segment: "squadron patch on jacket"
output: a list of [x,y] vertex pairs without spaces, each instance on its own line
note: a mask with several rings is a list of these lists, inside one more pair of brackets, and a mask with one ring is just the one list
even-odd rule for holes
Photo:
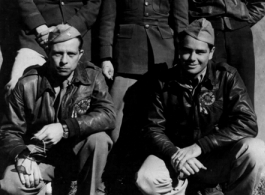
[[84,99],[75,104],[74,109],[73,107],[72,118],[76,118],[78,116],[76,115],[81,115],[85,114],[90,107],[90,105],[91,99]]
[[212,91],[209,91],[205,92],[201,95],[200,100],[203,104],[208,106],[213,104],[215,101],[215,96]]
[[200,112],[203,112],[204,114],[208,114],[208,112],[206,108],[204,107],[212,105],[215,101],[215,96],[213,92],[211,91],[207,91],[205,92],[200,96],[199,100],[200,108]]

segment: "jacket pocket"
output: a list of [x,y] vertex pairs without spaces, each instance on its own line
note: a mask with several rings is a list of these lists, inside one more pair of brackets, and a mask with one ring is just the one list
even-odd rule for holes
[[166,27],[158,27],[160,33],[162,38],[165,39],[169,39],[173,38],[174,34],[174,31],[168,26]]
[[117,35],[118,39],[119,38],[131,39],[133,34],[133,30],[135,25],[133,24],[121,24],[119,27],[119,31]]
[[170,1],[168,0],[153,0],[153,7],[154,11],[162,14],[168,14],[170,9]]

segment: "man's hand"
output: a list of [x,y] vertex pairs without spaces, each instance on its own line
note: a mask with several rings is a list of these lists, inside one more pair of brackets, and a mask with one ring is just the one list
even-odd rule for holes
[[188,159],[194,158],[198,157],[201,153],[202,152],[200,146],[199,147],[196,143],[192,145],[178,150],[171,158],[173,164],[178,164],[178,169],[181,170]]
[[186,161],[186,162],[180,170],[178,168],[178,164],[172,164],[172,165],[176,171],[178,171],[183,174],[180,174],[183,179],[191,175],[193,175],[197,173],[202,169],[207,170],[207,169],[200,161],[195,158],[192,158]]
[[35,161],[27,159],[22,158],[18,158],[16,162],[16,169],[18,173],[22,184],[26,186],[28,188],[37,187],[42,180],[43,180],[39,167]]
[[63,128],[61,123],[54,123],[45,126],[37,133],[34,136],[35,139],[44,141],[46,145],[55,145],[62,139],[63,135]]
[[38,27],[34,30],[36,30],[36,34],[37,42],[39,43],[41,47],[46,48],[47,48],[48,37],[50,32],[52,32],[55,28],[55,26],[47,27],[46,25],[42,25]]
[[114,69],[112,64],[111,61],[107,60],[109,61],[103,61],[101,65],[103,73],[107,78],[112,80],[113,78],[114,73]]

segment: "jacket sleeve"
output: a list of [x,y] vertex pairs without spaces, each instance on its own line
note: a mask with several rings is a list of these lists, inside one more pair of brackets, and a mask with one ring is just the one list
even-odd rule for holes
[[[65,22],[72,26],[74,26],[83,36],[87,31],[87,30],[91,28],[92,24],[96,21],[96,18],[98,14],[101,3],[101,0],[87,0],[87,1],[69,20]],[[29,32],[41,25],[46,24],[45,20],[41,14],[33,0],[18,0],[18,4],[22,19],[26,27],[26,31]],[[58,12],[61,11],[59,6],[58,8]],[[60,8],[63,9],[63,7]]]
[[35,4],[33,0],[18,0],[18,6],[20,14],[24,23],[26,27],[25,29],[27,33],[44,24],[46,24],[46,22],[44,18],[42,16],[40,12]]
[[144,132],[144,136],[146,140],[147,146],[151,151],[168,159],[177,151],[177,148],[165,133],[166,126],[165,107],[163,103],[162,86],[164,85],[160,82],[155,83],[154,81],[155,90],[153,91],[151,95],[151,99],[148,111],[147,125],[145,126],[143,130]]
[[105,131],[113,130],[115,127],[115,113],[113,103],[110,95],[108,92],[108,88],[102,73],[99,73],[96,78],[95,84],[92,95],[91,100],[90,108],[86,114],[76,118],[71,118],[64,120],[69,129],[69,137],[86,137],[94,133]]
[[27,148],[25,144],[24,145],[23,137],[26,133],[27,126],[26,121],[25,114],[25,110],[23,100],[23,90],[24,92],[23,86],[18,81],[18,83],[10,95],[6,100],[6,107],[2,121],[0,131],[0,148],[1,158],[14,160],[16,156],[17,155],[25,149]]
[[212,134],[210,134],[198,140],[198,143],[201,147],[203,152],[209,152],[216,148],[224,147],[241,139],[248,137],[255,137],[258,132],[258,128],[256,118],[253,107],[243,82],[239,75],[237,71],[235,71],[235,74],[231,74],[228,76],[227,85],[225,85],[227,92],[227,97],[224,101],[224,116],[226,120],[226,125],[219,124],[219,128],[215,128]]
[[255,24],[264,17],[265,13],[265,1],[263,0],[248,0],[246,5],[249,12],[249,18],[248,22],[252,24]]
[[180,32],[182,31],[188,26],[189,22],[189,7],[188,0],[173,0],[172,3],[172,10],[171,10],[173,14],[174,20],[174,31],[176,35]]
[[102,5],[100,10],[99,19],[99,36],[98,34],[100,48],[99,55],[100,55],[100,59],[112,58],[112,54],[113,50],[112,50],[114,35],[115,24],[116,18],[116,0],[103,0]]
[[91,27],[93,25],[97,18],[99,11],[101,3],[101,0],[89,0],[75,13],[77,14],[73,15],[68,21],[65,22],[72,26],[76,28],[82,35],[83,36]]

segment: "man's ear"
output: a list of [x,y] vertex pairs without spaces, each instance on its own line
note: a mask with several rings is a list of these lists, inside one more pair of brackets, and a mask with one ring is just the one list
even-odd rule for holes
[[79,50],[79,61],[80,59],[84,53],[84,50],[80,49],[82,50]]
[[211,51],[210,52],[209,59],[210,61],[213,57],[213,55],[215,51],[215,47],[212,47]]

